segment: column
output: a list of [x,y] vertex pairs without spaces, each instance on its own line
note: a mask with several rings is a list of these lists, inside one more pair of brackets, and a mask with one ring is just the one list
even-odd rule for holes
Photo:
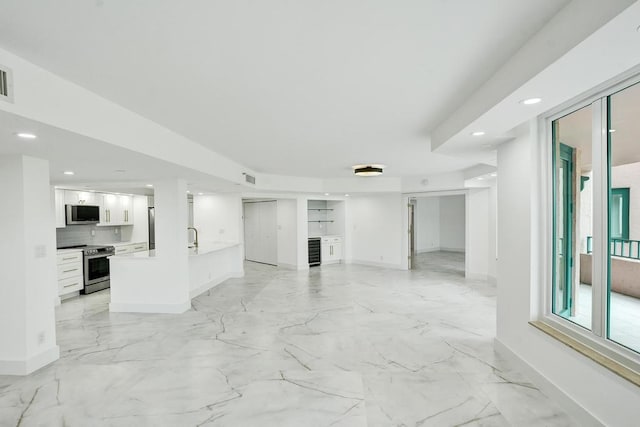
[[155,228],[156,250],[141,254],[132,254],[136,256],[115,256],[111,258],[111,295],[110,312],[181,313],[190,309],[191,305],[189,283],[189,262],[187,229],[188,225],[188,215],[186,182],[180,178],[154,182]]
[[4,201],[0,210],[0,294],[0,374],[17,375],[26,375],[58,359],[60,349],[56,344],[54,306],[57,294],[56,240],[54,214],[51,208],[51,198],[48,161],[19,155],[0,156],[0,192]]

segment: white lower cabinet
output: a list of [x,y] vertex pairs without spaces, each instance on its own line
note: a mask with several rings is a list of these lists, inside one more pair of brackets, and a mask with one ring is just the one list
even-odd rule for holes
[[62,297],[62,296],[82,290],[84,286],[83,261],[83,255],[82,251],[66,251],[57,254],[57,260],[58,295]]
[[321,241],[321,264],[326,264],[337,263],[341,262],[343,256],[342,253],[342,237],[323,237]]
[[139,242],[137,243],[118,244],[114,245],[115,249],[115,254],[118,255],[137,252],[144,251],[148,250],[148,242]]

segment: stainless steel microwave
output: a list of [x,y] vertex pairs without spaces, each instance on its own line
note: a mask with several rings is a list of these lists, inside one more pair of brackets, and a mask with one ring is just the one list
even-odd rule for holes
[[66,224],[69,225],[92,224],[99,223],[100,219],[100,210],[99,206],[89,205],[66,205]]

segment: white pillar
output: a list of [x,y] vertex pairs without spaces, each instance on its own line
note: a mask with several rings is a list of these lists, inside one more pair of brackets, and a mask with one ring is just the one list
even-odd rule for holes
[[187,311],[191,306],[189,278],[188,228],[188,215],[186,183],[182,178],[154,182],[155,230],[156,249],[139,257],[111,257],[111,296],[110,311],[115,312],[180,313]]
[[465,235],[466,243],[465,259],[466,269],[466,277],[474,279],[488,279],[489,245],[489,190],[486,188],[471,188],[468,192],[465,202],[466,216],[466,231]]
[[0,374],[26,375],[58,359],[60,349],[56,344],[54,303],[57,293],[56,245],[55,224],[50,201],[49,165],[47,161],[19,155],[9,156],[0,156],[0,192],[4,201],[0,210],[0,294]]

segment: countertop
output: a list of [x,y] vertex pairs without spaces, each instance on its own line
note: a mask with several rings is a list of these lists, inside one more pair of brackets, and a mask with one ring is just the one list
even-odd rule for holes
[[[239,246],[239,243],[227,242],[205,242],[200,244],[197,248],[189,248],[189,257],[193,257],[200,256],[218,251],[237,246]],[[114,255],[109,258],[114,259],[155,259],[157,255],[155,250],[150,250],[148,251],[142,251],[138,252]]]
[[124,242],[106,243],[95,243],[98,245],[111,246],[115,247],[126,246],[126,245],[148,243],[145,241],[128,241]]
[[73,248],[71,249],[57,249],[57,253],[58,255],[72,253],[82,252],[82,248]]

